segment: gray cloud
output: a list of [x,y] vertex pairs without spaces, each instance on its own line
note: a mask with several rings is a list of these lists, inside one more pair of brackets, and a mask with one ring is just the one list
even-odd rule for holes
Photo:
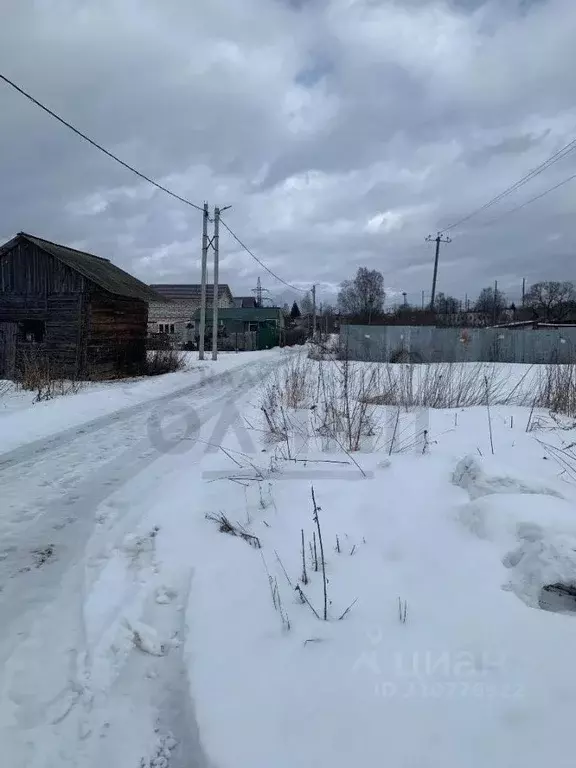
[[[430,286],[432,252],[423,237],[457,220],[507,187],[576,135],[573,78],[576,65],[574,0],[532,1],[424,0],[396,3],[385,0],[244,0],[241,4],[217,0],[201,6],[180,0],[85,1],[0,0],[0,70],[129,162],[198,203],[232,205],[226,221],[273,270],[298,286],[320,281],[327,301],[336,285],[362,265],[382,270],[390,290],[407,291],[414,302]],[[200,215],[149,187],[84,143],[5,86],[0,86],[0,234],[5,239],[21,229],[90,249],[108,257],[147,281],[198,280]],[[522,278],[571,278],[576,184],[562,188],[525,209],[487,225],[493,218],[576,172],[576,152],[499,205],[463,225],[442,253],[439,289],[464,297],[497,278],[510,294],[518,293]],[[224,233],[222,237],[222,277],[240,294],[251,290],[259,274],[268,288],[286,298],[288,294]]]

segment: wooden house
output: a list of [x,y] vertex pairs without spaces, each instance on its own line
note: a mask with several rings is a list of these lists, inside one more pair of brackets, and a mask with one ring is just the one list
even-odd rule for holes
[[24,233],[20,233],[0,248],[0,378],[13,378],[28,359],[40,360],[57,375],[84,379],[112,377],[137,372],[145,360],[149,302],[163,300],[153,290],[106,259],[61,245]]

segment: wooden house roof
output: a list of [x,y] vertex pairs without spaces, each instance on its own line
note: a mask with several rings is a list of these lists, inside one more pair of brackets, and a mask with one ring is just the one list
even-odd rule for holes
[[131,298],[140,299],[147,302],[156,301],[165,301],[165,299],[144,283],[118,267],[107,259],[46,240],[20,231],[17,236],[0,248],[0,255],[8,251],[20,240],[27,241],[80,274],[85,278],[111,294]]

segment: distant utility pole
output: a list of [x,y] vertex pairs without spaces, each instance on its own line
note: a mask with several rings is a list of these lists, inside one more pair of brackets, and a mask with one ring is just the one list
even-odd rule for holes
[[439,231],[437,235],[434,239],[430,234],[426,239],[427,242],[435,241],[436,245],[432,287],[431,299],[430,304],[430,309],[434,311],[437,278],[440,244],[443,243],[451,243],[451,238],[447,236],[444,239]]
[[316,335],[316,322],[317,316],[316,318],[317,313],[316,306],[316,287],[315,283],[312,287],[312,301],[313,305],[312,312],[313,317],[312,320],[313,324],[312,331],[312,338],[315,339]]
[[526,280],[527,279],[523,278],[522,285],[522,307],[526,306],[525,305],[525,288]]
[[209,214],[208,203],[205,201],[203,211],[202,244],[201,261],[201,290],[200,313],[199,344],[199,352],[198,356],[199,360],[204,360],[205,335],[206,313],[206,290],[207,268],[208,236],[208,228]]
[[422,310],[424,310],[425,302],[425,292],[426,291],[422,290],[421,295],[421,306]]
[[407,292],[403,292],[403,305],[405,309],[407,306]]
[[497,303],[498,287],[498,283],[496,279],[494,285],[493,308],[493,325],[497,324],[496,323],[497,315]]

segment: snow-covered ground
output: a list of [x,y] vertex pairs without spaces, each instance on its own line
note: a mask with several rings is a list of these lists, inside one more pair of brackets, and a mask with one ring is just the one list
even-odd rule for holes
[[[212,375],[186,372],[130,384],[128,393],[117,385],[43,403],[0,418],[4,451],[0,456],[0,734],[2,761],[11,766],[100,766],[106,754],[110,765],[130,765],[114,755],[128,739],[127,729],[133,728],[139,758],[155,760],[158,739],[171,744],[170,731],[178,732],[178,744],[173,751],[186,749],[200,755],[182,659],[175,650],[161,669],[158,683],[145,684],[154,678],[154,665],[166,660],[143,652],[153,647],[136,619],[147,619],[175,636],[182,636],[186,612],[175,610],[185,600],[186,578],[175,603],[155,617],[156,595],[148,590],[155,568],[153,558],[154,530],[139,533],[154,493],[173,484],[173,472],[191,468],[198,459],[191,450],[204,433],[210,436],[230,404],[254,390],[269,371],[281,364],[289,352],[274,351],[224,357],[214,365],[207,363]],[[124,645],[116,636],[119,625],[126,630]],[[111,738],[100,739],[109,729]]]
[[[320,431],[305,439],[317,411],[282,409],[290,439],[271,442],[261,404],[268,402],[260,386],[288,357],[270,353],[234,375],[179,397],[179,410],[158,414],[152,406],[68,443],[47,443],[41,454],[4,465],[0,557],[0,661],[3,665],[0,710],[2,761],[14,768],[149,766],[225,768],[305,768],[386,765],[396,768],[499,768],[574,765],[571,729],[576,693],[570,672],[576,639],[576,614],[543,609],[572,607],[541,590],[545,585],[576,583],[576,429],[565,420],[515,405],[412,411],[378,408],[372,412],[371,449],[348,454]],[[312,488],[325,557],[327,618],[324,622],[324,580]]]
[[11,383],[0,380],[0,451],[5,452],[22,445],[83,426],[93,421],[107,424],[107,418],[121,411],[125,414],[130,407],[136,413],[141,405],[145,410],[151,402],[169,401],[179,394],[185,395],[194,390],[202,383],[207,384],[213,375],[228,373],[266,358],[274,358],[290,353],[276,350],[239,353],[220,353],[217,361],[209,360],[197,361],[197,353],[182,353],[186,360],[186,370],[161,376],[126,379],[108,382],[84,382],[77,393],[63,396],[44,402],[34,403],[35,393],[20,390]]

